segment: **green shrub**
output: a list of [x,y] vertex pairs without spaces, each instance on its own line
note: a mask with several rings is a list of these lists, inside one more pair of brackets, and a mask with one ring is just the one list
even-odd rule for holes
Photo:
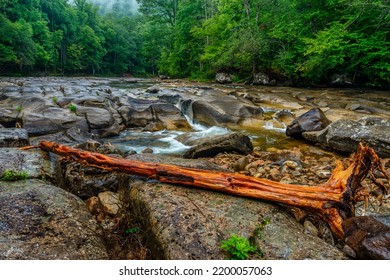
[[75,112],[76,112],[77,108],[74,104],[70,104],[69,107],[70,111]]
[[227,252],[227,255],[228,253],[230,259],[237,260],[243,260],[248,259],[250,253],[253,253],[257,251],[257,247],[251,245],[248,239],[244,237],[238,236],[234,234],[232,234],[230,238],[226,241],[222,241],[220,248]]

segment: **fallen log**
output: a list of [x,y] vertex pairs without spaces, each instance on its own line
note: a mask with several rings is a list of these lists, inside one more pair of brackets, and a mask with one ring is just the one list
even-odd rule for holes
[[[77,149],[47,141],[43,141],[37,146],[46,151],[60,155],[76,161],[82,164],[92,166],[111,171],[118,171],[164,182],[208,189],[235,195],[271,201],[302,208],[318,215],[328,223],[335,236],[341,239],[343,238],[343,221],[355,215],[355,203],[361,199],[365,192],[361,182],[371,171],[378,170],[389,180],[382,166],[379,158],[373,149],[360,145],[352,160],[351,164],[345,170],[341,162],[337,162],[337,166],[334,170],[329,180],[325,183],[317,186],[297,185],[286,184],[240,174],[196,169],[164,164],[151,163],[112,157],[100,154]],[[382,191],[386,193],[384,186]]]

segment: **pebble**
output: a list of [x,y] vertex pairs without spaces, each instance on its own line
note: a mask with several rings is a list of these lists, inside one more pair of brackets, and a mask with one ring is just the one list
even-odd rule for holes
[[141,153],[145,153],[143,154],[147,153],[152,154],[154,152],[153,149],[149,148],[145,148],[144,151],[143,149]]
[[319,178],[322,179],[327,179],[331,176],[331,172],[329,171],[328,171],[322,170],[324,171],[320,171],[317,173]]
[[113,192],[107,191],[105,192],[99,193],[98,197],[99,199],[100,204],[101,203],[103,208],[105,212],[112,215],[116,215],[118,212],[120,208],[120,202],[118,194]]
[[296,161],[290,161],[288,160],[284,162],[283,165],[284,166],[290,169],[295,170],[299,167],[298,163],[294,162]]

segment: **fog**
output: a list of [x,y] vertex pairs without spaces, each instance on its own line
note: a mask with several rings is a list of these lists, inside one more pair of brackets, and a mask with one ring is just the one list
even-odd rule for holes
[[[137,12],[139,5],[136,0],[87,0],[87,2],[93,3],[98,6],[99,6],[100,11],[104,13],[111,11],[115,4],[120,6],[120,10],[121,9],[129,10],[132,14],[133,13]],[[73,0],[69,0],[70,3],[74,2]]]

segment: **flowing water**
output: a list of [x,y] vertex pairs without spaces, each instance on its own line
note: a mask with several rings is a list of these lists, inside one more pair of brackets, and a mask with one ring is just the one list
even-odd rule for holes
[[[250,137],[254,145],[265,149],[270,147],[289,148],[302,144],[302,141],[294,140],[286,136],[285,132],[288,122],[281,121],[274,117],[275,112],[286,111],[291,113],[296,117],[314,107],[319,107],[327,112],[327,116],[332,121],[342,118],[356,119],[363,116],[379,114],[386,117],[390,117],[390,99],[389,92],[383,92],[348,89],[313,89],[245,86],[230,85],[200,84],[183,82],[157,83],[160,90],[159,94],[148,94],[144,89],[157,84],[147,80],[136,83],[113,83],[109,86],[129,91],[129,96],[147,99],[157,99],[160,94],[167,94],[171,96],[187,94],[188,98],[206,100],[210,98],[218,99],[231,98],[239,99],[242,95],[252,95],[258,97],[260,104],[253,102],[255,106],[261,107],[264,111],[265,119],[254,126],[207,126],[194,122],[189,115],[184,115],[191,126],[191,131],[166,130],[155,132],[144,131],[140,128],[128,129],[109,141],[124,151],[134,150],[139,153],[146,148],[152,148],[154,153],[167,154],[181,154],[201,139],[205,139],[234,132],[242,132]],[[179,102],[175,105],[184,113]]]

